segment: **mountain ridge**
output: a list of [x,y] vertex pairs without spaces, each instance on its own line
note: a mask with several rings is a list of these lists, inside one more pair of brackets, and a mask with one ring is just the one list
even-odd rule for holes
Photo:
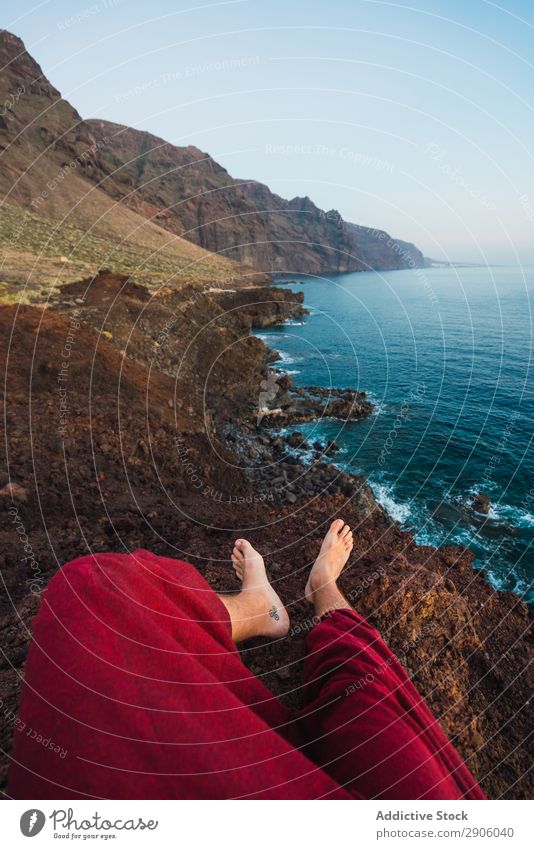
[[[193,146],[179,148],[151,133],[100,119],[91,119],[86,122],[95,136],[106,168],[118,165],[120,181],[128,186],[132,204],[145,203],[156,211],[157,223],[209,250],[226,250],[232,258],[266,271],[290,273],[321,273],[422,267],[426,264],[423,255],[413,244],[392,238],[386,231],[346,222],[337,210],[323,211],[307,196],[284,199],[258,180],[234,178],[208,154]],[[139,157],[144,157],[143,173],[150,175],[144,184],[135,184],[136,164]],[[175,174],[176,180],[169,186],[168,174]]]
[[100,119],[84,120],[45,76],[41,68],[18,37],[2,29],[0,33],[0,101],[5,105],[0,120],[0,148],[3,166],[0,181],[3,201],[57,221],[69,217],[76,226],[89,228],[95,235],[140,242],[149,248],[162,249],[166,232],[171,234],[177,248],[185,241],[237,264],[236,271],[258,269],[267,273],[322,273],[418,267],[425,265],[424,256],[415,246],[392,238],[387,232],[346,222],[336,210],[323,211],[307,196],[285,200],[258,181],[233,178],[224,167],[194,145],[178,147],[153,134]]
[[[79,230],[81,236],[103,238],[110,242],[111,249],[140,252],[138,268],[150,268],[152,257],[164,258],[167,278],[218,280],[235,277],[254,277],[253,271],[182,239],[114,199],[102,186],[108,175],[99,162],[97,141],[79,114],[45,78],[40,67],[24,48],[22,41],[4,30],[0,32],[0,101],[3,105],[0,115],[0,186],[0,242],[6,247],[2,275],[7,280],[50,282],[41,272],[43,245],[53,243],[58,229],[65,226]],[[60,282],[76,278],[107,263],[108,251],[101,256],[95,255],[91,266],[80,265],[68,249],[64,258],[59,251],[56,258],[63,263]],[[17,209],[24,212],[32,232],[30,214],[40,216],[39,234],[32,252],[18,227],[12,228],[10,222]],[[129,268],[119,259],[110,265],[117,270],[136,271],[136,264]],[[31,276],[27,275],[28,257],[33,257]]]

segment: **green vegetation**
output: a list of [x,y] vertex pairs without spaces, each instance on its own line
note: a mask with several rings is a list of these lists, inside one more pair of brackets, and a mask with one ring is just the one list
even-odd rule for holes
[[[67,223],[59,223],[6,204],[0,206],[0,246],[2,253],[1,273],[4,286],[0,291],[0,301],[12,300],[13,293],[5,289],[5,284],[26,283],[32,290],[63,284],[104,268],[134,276],[141,281],[159,283],[166,281],[194,283],[213,282],[228,276],[229,263],[224,259],[204,251],[169,234],[169,245],[158,251],[126,241],[94,235]],[[186,246],[183,258],[179,255],[182,245]]]

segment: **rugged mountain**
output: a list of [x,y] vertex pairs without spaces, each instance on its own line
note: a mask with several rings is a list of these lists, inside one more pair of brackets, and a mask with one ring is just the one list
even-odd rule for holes
[[183,259],[191,266],[204,263],[207,256],[186,251],[185,241],[219,255],[218,276],[243,276],[243,268],[233,268],[227,259],[267,272],[337,272],[375,268],[402,268],[425,264],[422,256],[413,245],[408,252],[385,232],[346,223],[335,209],[324,213],[308,197],[284,200],[259,182],[235,179],[208,155],[195,147],[177,147],[148,133],[99,120],[85,121],[49,82],[20,39],[4,30],[0,32],[0,147],[1,160],[0,191],[4,203],[17,206],[55,221],[63,221],[102,237],[129,242]]
[[[117,204],[114,199],[116,192],[105,191],[108,174],[100,160],[97,141],[88,125],[43,75],[41,68],[27,52],[19,38],[3,30],[0,34],[0,240],[6,252],[2,272],[4,279],[16,278],[19,271],[38,264],[43,253],[48,257],[66,254],[65,259],[86,272],[104,266],[135,272],[152,266],[154,256],[158,265],[163,261],[166,277],[181,276],[188,278],[219,279],[245,274],[245,270],[224,257],[218,257],[169,232],[125,204]],[[76,253],[94,237],[108,240],[95,253],[94,261],[87,262],[86,254],[79,263]],[[125,265],[122,257],[113,255],[126,251],[129,258]],[[25,211],[26,215],[17,214],[17,207]]]
[[284,200],[260,182],[235,179],[206,153],[193,146],[177,147],[151,134],[101,120],[89,120],[88,124],[97,141],[100,167],[112,175],[104,184],[106,191],[140,213],[151,216],[163,227],[211,251],[222,252],[235,259],[266,271],[316,273],[405,268],[425,265],[423,255],[414,245],[394,239],[386,232],[345,222],[336,210],[322,211],[307,197]]
[[347,227],[357,256],[362,260],[366,269],[384,269],[421,268],[427,266],[428,262],[419,249],[414,244],[401,240],[392,238],[384,231],[348,223]]

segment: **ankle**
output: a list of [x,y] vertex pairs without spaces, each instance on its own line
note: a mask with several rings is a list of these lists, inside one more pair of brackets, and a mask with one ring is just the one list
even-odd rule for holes
[[255,586],[250,587],[243,587],[237,597],[239,600],[243,609],[247,611],[252,616],[258,616],[265,612],[268,608],[268,601],[261,587]]
[[324,567],[316,565],[312,571],[309,580],[310,589],[314,595],[317,593],[329,588],[333,590],[337,590],[337,581],[336,577],[325,563]]
[[330,612],[339,609],[347,609],[351,607],[347,600],[340,591],[337,586],[336,581],[332,579],[329,583],[315,590],[312,589],[313,603],[315,615],[319,618]]
[[243,641],[263,634],[268,613],[268,607],[265,600],[261,598],[261,594],[252,589],[245,589],[235,594],[218,596],[228,611],[232,632],[232,638],[235,643],[239,643]]

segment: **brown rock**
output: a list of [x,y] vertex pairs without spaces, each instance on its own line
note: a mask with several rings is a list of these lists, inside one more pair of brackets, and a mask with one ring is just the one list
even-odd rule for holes
[[490,510],[491,504],[490,497],[482,493],[477,493],[473,498],[471,503],[472,509],[479,513],[488,514]]

